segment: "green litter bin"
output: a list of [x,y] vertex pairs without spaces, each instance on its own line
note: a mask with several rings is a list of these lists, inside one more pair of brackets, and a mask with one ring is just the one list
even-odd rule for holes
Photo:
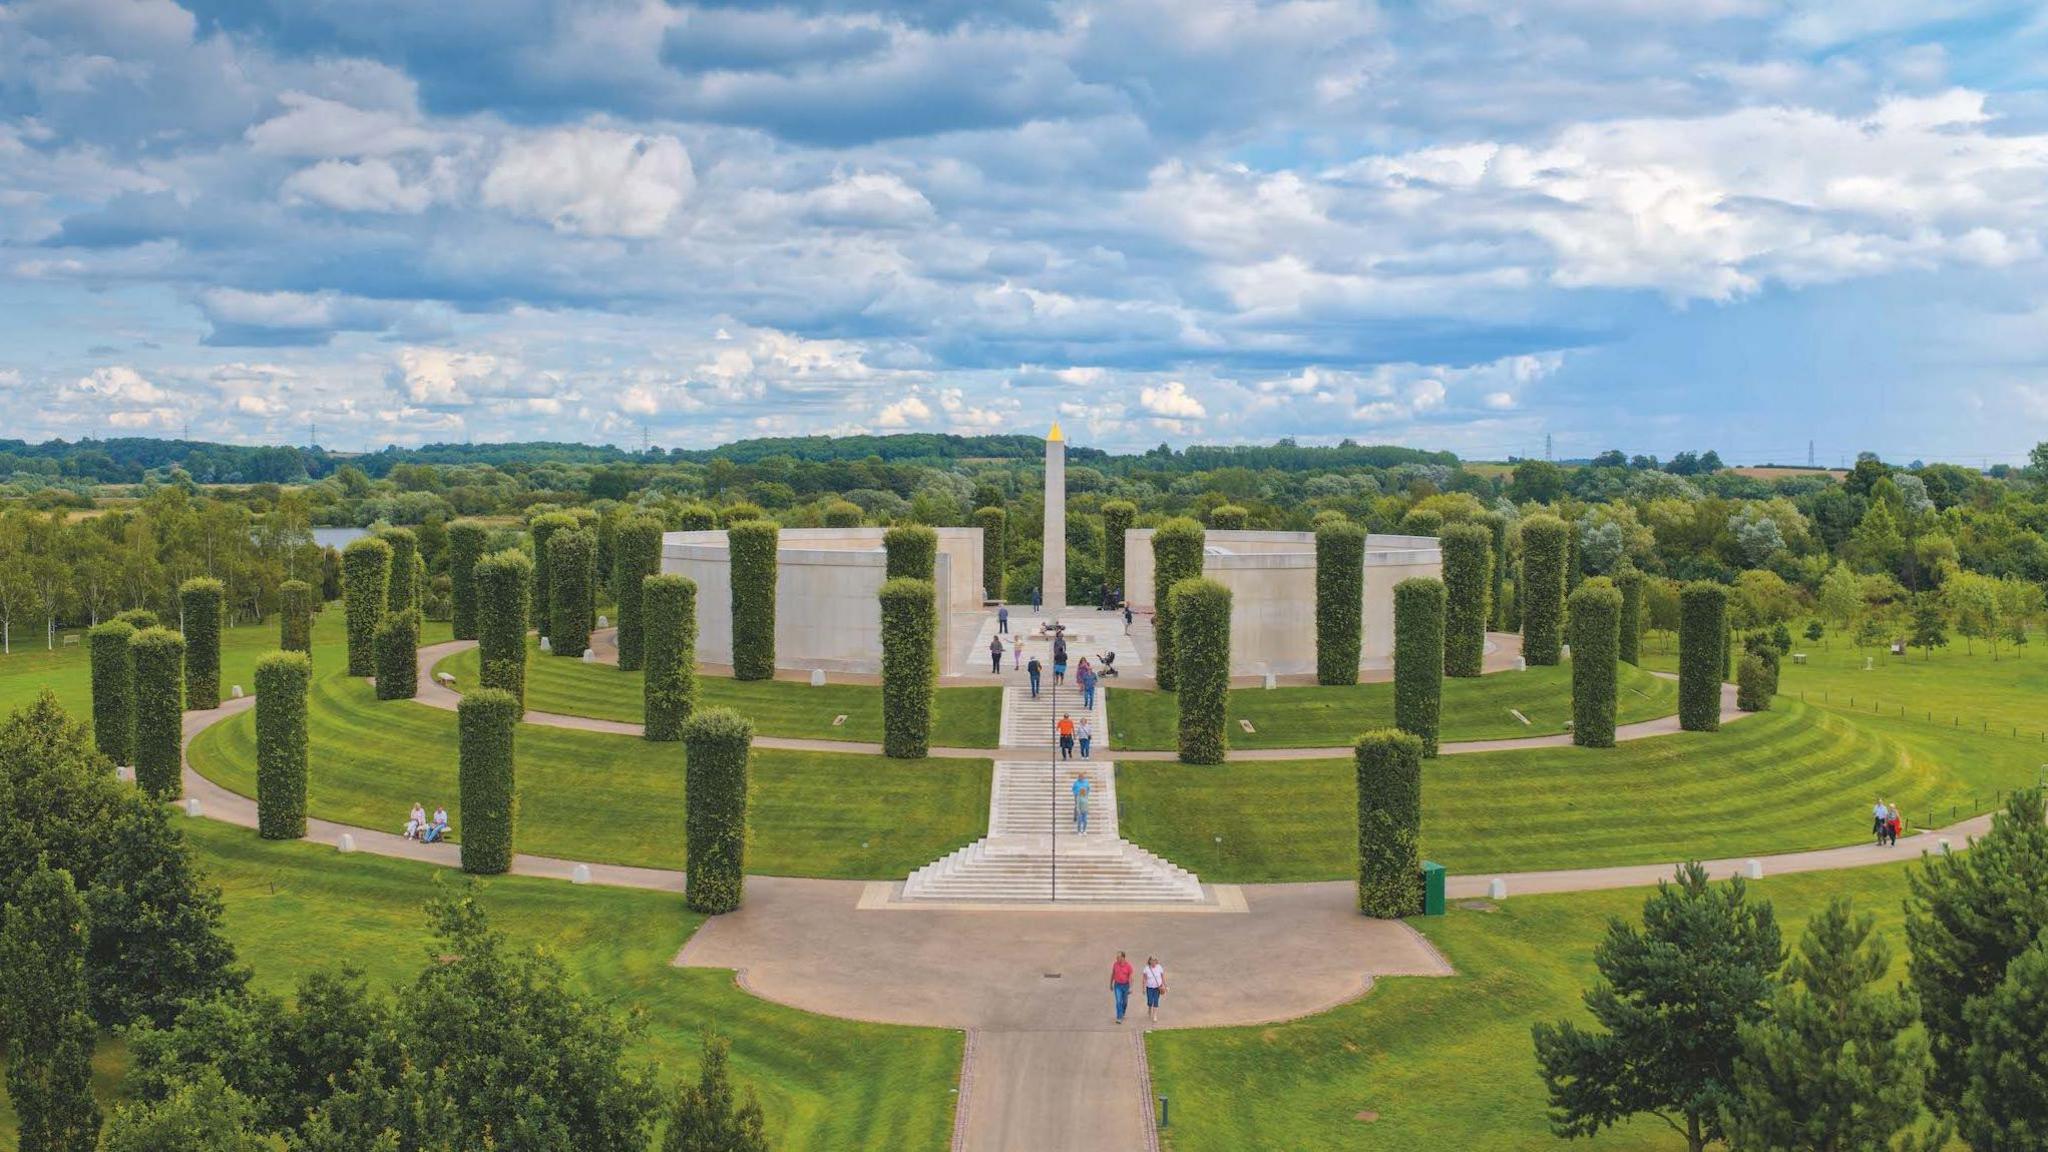
[[1446,869],[1440,864],[1425,861],[1421,866],[1424,896],[1423,914],[1427,916],[1441,916],[1445,913]]

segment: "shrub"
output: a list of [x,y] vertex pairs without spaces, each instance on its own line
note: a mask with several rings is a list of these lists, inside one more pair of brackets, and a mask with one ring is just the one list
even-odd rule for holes
[[982,529],[984,550],[982,576],[985,598],[1001,601],[1004,595],[1003,578],[1006,562],[1006,511],[999,507],[981,507],[974,512],[976,523]]
[[845,500],[836,500],[826,505],[823,516],[825,526],[833,528],[849,528],[862,526],[864,519],[864,513],[860,506]]
[[1491,560],[1489,602],[1491,611],[1488,627],[1494,631],[1510,631],[1505,591],[1508,566],[1508,527],[1506,517],[1496,512],[1486,512],[1476,518],[1475,522],[1484,525],[1489,530]]
[[886,576],[891,579],[906,578],[931,582],[935,580],[936,560],[938,540],[935,529],[919,524],[902,524],[887,529],[884,535],[886,559]]
[[458,806],[461,822],[461,867],[472,874],[500,874],[510,870],[514,855],[517,812],[515,733],[523,707],[509,692],[482,687],[464,695],[458,706]]
[[660,522],[650,517],[638,516],[629,520],[618,529],[614,547],[614,578],[616,593],[618,667],[624,671],[638,670],[643,667],[644,624],[641,591],[645,579],[661,571],[662,528]]
[[528,525],[533,557],[533,588],[531,598],[532,623],[540,636],[548,638],[553,646],[551,610],[553,593],[553,572],[550,560],[550,546],[553,536],[560,531],[575,529],[577,520],[566,513],[554,512],[534,517]]
[[1422,911],[1419,839],[1421,816],[1421,763],[1424,756],[1424,742],[1409,732],[1386,729],[1361,734],[1354,749],[1358,820],[1358,903],[1361,914],[1381,919],[1399,919]]
[[1153,594],[1155,638],[1155,679],[1160,690],[1175,691],[1177,668],[1173,647],[1175,637],[1171,614],[1170,591],[1182,580],[1201,578],[1206,533],[1199,523],[1187,516],[1167,520],[1153,533],[1152,546],[1154,555]]
[[1433,537],[1439,534],[1443,526],[1443,518],[1441,513],[1431,509],[1414,509],[1405,514],[1400,524],[1402,534],[1418,536]]
[[1515,592],[1522,618],[1523,655],[1530,666],[1555,666],[1561,659],[1561,630],[1566,577],[1565,573],[1568,527],[1554,516],[1538,515],[1525,520],[1522,527],[1522,562]]
[[137,630],[117,618],[93,627],[88,634],[93,730],[95,747],[116,764],[129,765],[133,763],[134,740],[134,673],[130,643]]
[[313,586],[303,581],[289,580],[279,586],[280,650],[311,654],[312,629],[316,592]]
[[489,528],[478,521],[465,519],[452,522],[447,529],[448,560],[452,609],[452,636],[459,640],[473,640],[478,638],[478,596],[475,579],[476,564],[482,559],[489,538]]
[[1396,727],[1421,739],[1425,757],[1437,756],[1444,660],[1445,588],[1441,581],[1421,576],[1401,581],[1394,587],[1394,666]]
[[1208,527],[1217,530],[1243,530],[1247,527],[1249,514],[1247,509],[1241,506],[1232,504],[1221,504],[1211,509],[1208,519]]
[[387,609],[388,584],[391,556],[390,546],[376,537],[363,537],[351,542],[343,552],[345,618],[347,637],[347,673],[351,676],[369,676],[375,673],[374,637]]
[[1103,504],[1100,510],[1103,523],[1103,565],[1104,579],[1113,587],[1123,589],[1127,599],[1132,591],[1126,587],[1126,533],[1134,523],[1137,513],[1136,506],[1128,501],[1114,500]]
[[1363,555],[1367,536],[1363,528],[1346,521],[1322,523],[1315,532],[1316,562],[1316,596],[1315,611],[1318,683],[1324,685],[1349,685],[1357,682],[1362,638]]
[[729,529],[737,524],[766,519],[766,515],[762,508],[753,503],[741,501],[720,509],[717,513],[720,525]]
[[558,657],[581,657],[589,646],[594,589],[592,579],[595,536],[587,528],[559,529],[551,535],[547,547],[551,587],[548,637],[552,654]]
[[898,758],[920,758],[928,753],[936,684],[936,590],[930,581],[896,576],[884,582],[879,591],[882,641],[882,693],[885,755]]
[[1764,660],[1754,651],[1745,653],[1739,662],[1737,685],[1737,708],[1745,712],[1769,711],[1772,695],[1769,670]]
[[161,800],[176,800],[182,793],[182,745],[183,669],[186,641],[182,634],[160,627],[136,631],[130,642],[134,681],[134,767],[137,784],[145,794]]
[[132,608],[113,616],[113,620],[127,624],[137,631],[161,626],[161,621],[156,613],[146,608]]
[[376,671],[375,695],[378,700],[411,700],[417,693],[417,658],[421,619],[417,610],[400,613],[389,613],[380,625],[375,639]]
[[1679,655],[1679,716],[1681,729],[1695,731],[1718,731],[1723,675],[1727,591],[1722,585],[1702,581],[1687,584],[1680,590]]
[[186,642],[185,664],[186,708],[198,710],[218,708],[221,696],[220,675],[221,634],[224,624],[225,585],[209,576],[187,579],[180,587],[181,630]]
[[753,520],[728,527],[731,591],[732,664],[736,680],[772,680],[775,666],[775,635],[778,527],[771,521]]
[[701,503],[690,503],[682,506],[675,511],[673,518],[677,531],[709,531],[718,527],[718,513],[708,505]]
[[697,585],[681,575],[659,574],[644,578],[642,595],[643,659],[643,736],[650,741],[675,741],[681,739],[683,726],[693,711],[696,702],[695,653],[697,635],[696,608]]
[[1640,646],[1642,629],[1644,577],[1641,571],[1632,566],[1624,566],[1615,574],[1614,583],[1621,596],[1621,604],[1618,628],[1618,658],[1622,661],[1635,665],[1640,663]]
[[742,901],[747,827],[747,799],[752,723],[728,708],[714,708],[697,712],[685,723],[683,735],[686,755],[686,905],[697,912],[716,914],[736,910]]
[[524,553],[512,548],[482,558],[476,566],[477,618],[479,657],[479,686],[507,691],[523,705],[525,668],[527,657],[525,636],[529,610],[527,601],[532,584],[533,561]]
[[418,587],[417,561],[420,556],[417,535],[410,528],[396,527],[384,530],[379,535],[391,548],[390,573],[387,592],[387,608],[390,613],[401,613],[419,608],[422,589]]
[[255,667],[258,831],[264,839],[296,839],[306,835],[308,759],[308,696],[312,667],[309,655],[296,651],[280,651],[261,658]]
[[1227,745],[1226,717],[1230,674],[1230,635],[1232,596],[1230,590],[1217,582],[1197,577],[1179,582],[1171,591],[1179,710],[1178,751],[1180,761],[1191,764],[1218,764],[1224,762]]
[[1614,746],[1617,714],[1617,674],[1618,630],[1622,605],[1621,594],[1607,577],[1594,577],[1583,582],[1570,598],[1569,624],[1572,655],[1572,678],[1573,744],[1602,748]]
[[1441,533],[1443,583],[1446,589],[1445,642],[1445,676],[1476,677],[1482,675],[1487,627],[1491,614],[1492,555],[1490,531],[1481,524],[1453,524]]

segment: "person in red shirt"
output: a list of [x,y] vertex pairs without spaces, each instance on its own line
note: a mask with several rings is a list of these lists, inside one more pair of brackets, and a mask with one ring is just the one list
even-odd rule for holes
[[1115,1021],[1120,1024],[1124,1021],[1129,995],[1133,969],[1124,952],[1119,951],[1112,966],[1111,975],[1111,984],[1115,1009]]

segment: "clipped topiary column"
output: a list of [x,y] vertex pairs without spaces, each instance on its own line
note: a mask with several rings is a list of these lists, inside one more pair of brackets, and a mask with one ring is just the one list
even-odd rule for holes
[[161,622],[157,614],[147,608],[132,608],[119,613],[112,618],[115,621],[125,623],[137,631],[160,626]]
[[1443,527],[1443,517],[1441,512],[1429,509],[1413,509],[1405,514],[1399,526],[1402,533],[1415,536],[1436,537]]
[[919,524],[905,524],[888,528],[884,535],[886,562],[886,576],[891,579],[907,578],[934,582],[938,539],[935,529]]
[[307,787],[309,758],[308,697],[312,668],[310,656],[298,651],[280,651],[261,658],[255,667],[258,832],[264,839],[298,839],[306,834]]
[[1230,672],[1231,591],[1219,583],[1199,577],[1181,581],[1171,591],[1179,716],[1177,749],[1180,762],[1192,764],[1223,764],[1227,749],[1226,722]]
[[421,625],[418,611],[409,611],[388,614],[379,626],[375,641],[375,651],[377,664],[375,693],[378,700],[410,700],[417,694],[417,677],[418,643]]
[[1618,659],[1632,665],[1639,665],[1643,607],[1644,577],[1641,571],[1631,565],[1624,565],[1614,576],[1613,581],[1621,598],[1618,626]]
[[547,548],[551,587],[548,635],[552,656],[580,658],[589,647],[594,591],[591,580],[596,537],[587,528],[558,529],[550,538]]
[[387,589],[387,610],[391,613],[401,613],[413,610],[419,606],[421,590],[417,586],[416,560],[419,555],[417,536],[410,528],[395,527],[384,530],[379,535],[391,549],[390,571]]
[[290,580],[280,585],[279,592],[280,650],[311,653],[313,618],[317,593],[312,585],[304,581]]
[[717,915],[737,909],[742,902],[747,830],[748,781],[753,730],[751,722],[728,708],[715,708],[697,712],[684,724],[686,828],[686,905],[695,911]]
[[1564,522],[1551,515],[1536,515],[1523,521],[1521,572],[1514,591],[1521,615],[1524,657],[1530,666],[1552,666],[1561,661],[1561,631],[1566,578],[1565,569],[1569,530]]
[[882,657],[882,691],[885,755],[897,758],[921,758],[928,753],[936,684],[936,593],[931,581],[896,576],[885,581],[880,589]]
[[697,585],[681,575],[663,574],[646,577],[643,582],[642,603],[644,641],[643,734],[648,741],[675,741],[681,739],[683,726],[693,711],[696,703],[695,652],[697,635],[696,606]]
[[1396,920],[1422,912],[1423,893],[1420,870],[1421,772],[1424,749],[1422,741],[1409,732],[1387,729],[1362,734],[1354,749],[1358,822],[1358,905],[1362,915]]
[[1508,549],[1508,520],[1499,512],[1487,512],[1476,518],[1475,522],[1483,525],[1489,530],[1491,563],[1489,591],[1490,614],[1488,628],[1493,631],[1510,631],[1505,592],[1507,570],[1509,566]]
[[1737,708],[1746,713],[1769,710],[1773,691],[1772,674],[1767,662],[1755,652],[1745,652],[1738,665],[1737,693]]
[[1114,588],[1122,588],[1127,600],[1136,591],[1127,586],[1126,560],[1126,534],[1136,520],[1137,507],[1129,501],[1113,500],[1103,504],[1100,510],[1103,523],[1103,563],[1104,579]]
[[659,573],[661,565],[662,529],[660,522],[650,517],[636,516],[619,527],[614,544],[614,582],[617,598],[617,643],[620,669],[626,671],[638,670],[644,667],[644,624],[641,591],[645,578]]
[[134,750],[134,670],[130,643],[137,630],[123,621],[111,620],[91,628],[88,636],[94,742],[97,749],[118,765],[132,765]]
[[514,858],[517,811],[515,755],[515,732],[523,708],[511,694],[497,689],[481,688],[464,695],[458,706],[458,805],[460,824],[462,870],[474,874],[501,874],[510,870]]
[[723,526],[729,528],[737,524],[752,521],[767,520],[765,512],[759,505],[750,502],[742,501],[726,506],[718,511],[717,516]]
[[1006,510],[1000,507],[981,507],[974,512],[976,522],[983,532],[983,554],[982,577],[985,599],[1002,600],[1004,593],[1004,573],[1006,569]]
[[1208,527],[1215,530],[1244,530],[1248,523],[1248,510],[1241,506],[1233,504],[1221,504],[1212,508],[1208,517]]
[[779,530],[775,522],[755,520],[737,523],[727,529],[730,561],[732,661],[735,680],[765,680],[773,678],[775,666],[775,628]]
[[683,505],[674,512],[673,521],[678,531],[708,531],[718,528],[718,516],[716,510],[704,503],[698,502]]
[[1342,519],[1319,523],[1315,533],[1316,565],[1316,598],[1315,605],[1317,682],[1322,685],[1348,685],[1357,683],[1362,642],[1363,557],[1367,535],[1363,528]]
[[835,500],[825,506],[823,516],[825,526],[831,528],[846,528],[859,527],[863,524],[864,516],[862,508],[858,505],[846,500]]
[[208,577],[197,577],[186,580],[180,587],[181,631],[185,638],[185,707],[196,710],[211,710],[220,704],[220,653],[224,616],[225,587],[221,581]]
[[1611,581],[1603,576],[1586,579],[1570,596],[1569,626],[1572,661],[1573,744],[1588,747],[1606,748],[1614,746],[1617,714],[1617,656],[1622,597]]
[[392,550],[383,540],[373,537],[363,537],[351,542],[343,552],[343,591],[347,646],[347,671],[350,676],[362,677],[375,675],[375,634],[387,611],[388,584]]
[[1394,587],[1394,638],[1395,726],[1421,739],[1425,757],[1437,755],[1444,660],[1445,587],[1439,580],[1421,577],[1401,581]]
[[564,512],[551,512],[534,517],[529,521],[528,530],[532,548],[533,570],[533,586],[530,603],[533,624],[539,635],[552,641],[552,623],[550,613],[553,590],[553,580],[549,549],[552,538],[559,531],[576,528],[577,520]]
[[489,536],[489,528],[477,520],[463,519],[451,523],[447,529],[447,540],[452,611],[452,636],[458,640],[473,640],[478,638],[478,596],[475,578],[476,565],[484,556]]
[[1718,731],[1726,633],[1727,590],[1719,584],[1701,581],[1684,585],[1679,594],[1679,716],[1681,729],[1695,731]]
[[1155,680],[1160,690],[1175,691],[1178,667],[1173,648],[1175,640],[1170,601],[1170,592],[1180,581],[1201,578],[1206,535],[1200,523],[1188,517],[1177,517],[1162,524],[1153,534],[1152,543],[1154,557],[1153,590],[1155,644]]
[[1492,557],[1490,532],[1484,525],[1467,523],[1448,526],[1441,534],[1442,572],[1446,591],[1444,675],[1455,677],[1479,677],[1483,671],[1486,632],[1491,614]]
[[159,800],[175,800],[182,794],[182,727],[185,638],[178,633],[158,626],[136,632],[129,642],[134,675],[134,767],[137,784],[144,793]]
[[483,557],[476,566],[478,644],[481,687],[503,690],[514,696],[523,706],[527,650],[525,635],[529,614],[528,597],[533,584],[533,563],[525,553],[512,548]]

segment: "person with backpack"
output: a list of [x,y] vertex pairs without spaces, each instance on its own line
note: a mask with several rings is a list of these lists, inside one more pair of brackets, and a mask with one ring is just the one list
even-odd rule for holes
[[1031,697],[1035,699],[1039,696],[1041,680],[1042,665],[1039,659],[1034,655],[1030,660],[1027,667],[1027,672],[1029,680]]

